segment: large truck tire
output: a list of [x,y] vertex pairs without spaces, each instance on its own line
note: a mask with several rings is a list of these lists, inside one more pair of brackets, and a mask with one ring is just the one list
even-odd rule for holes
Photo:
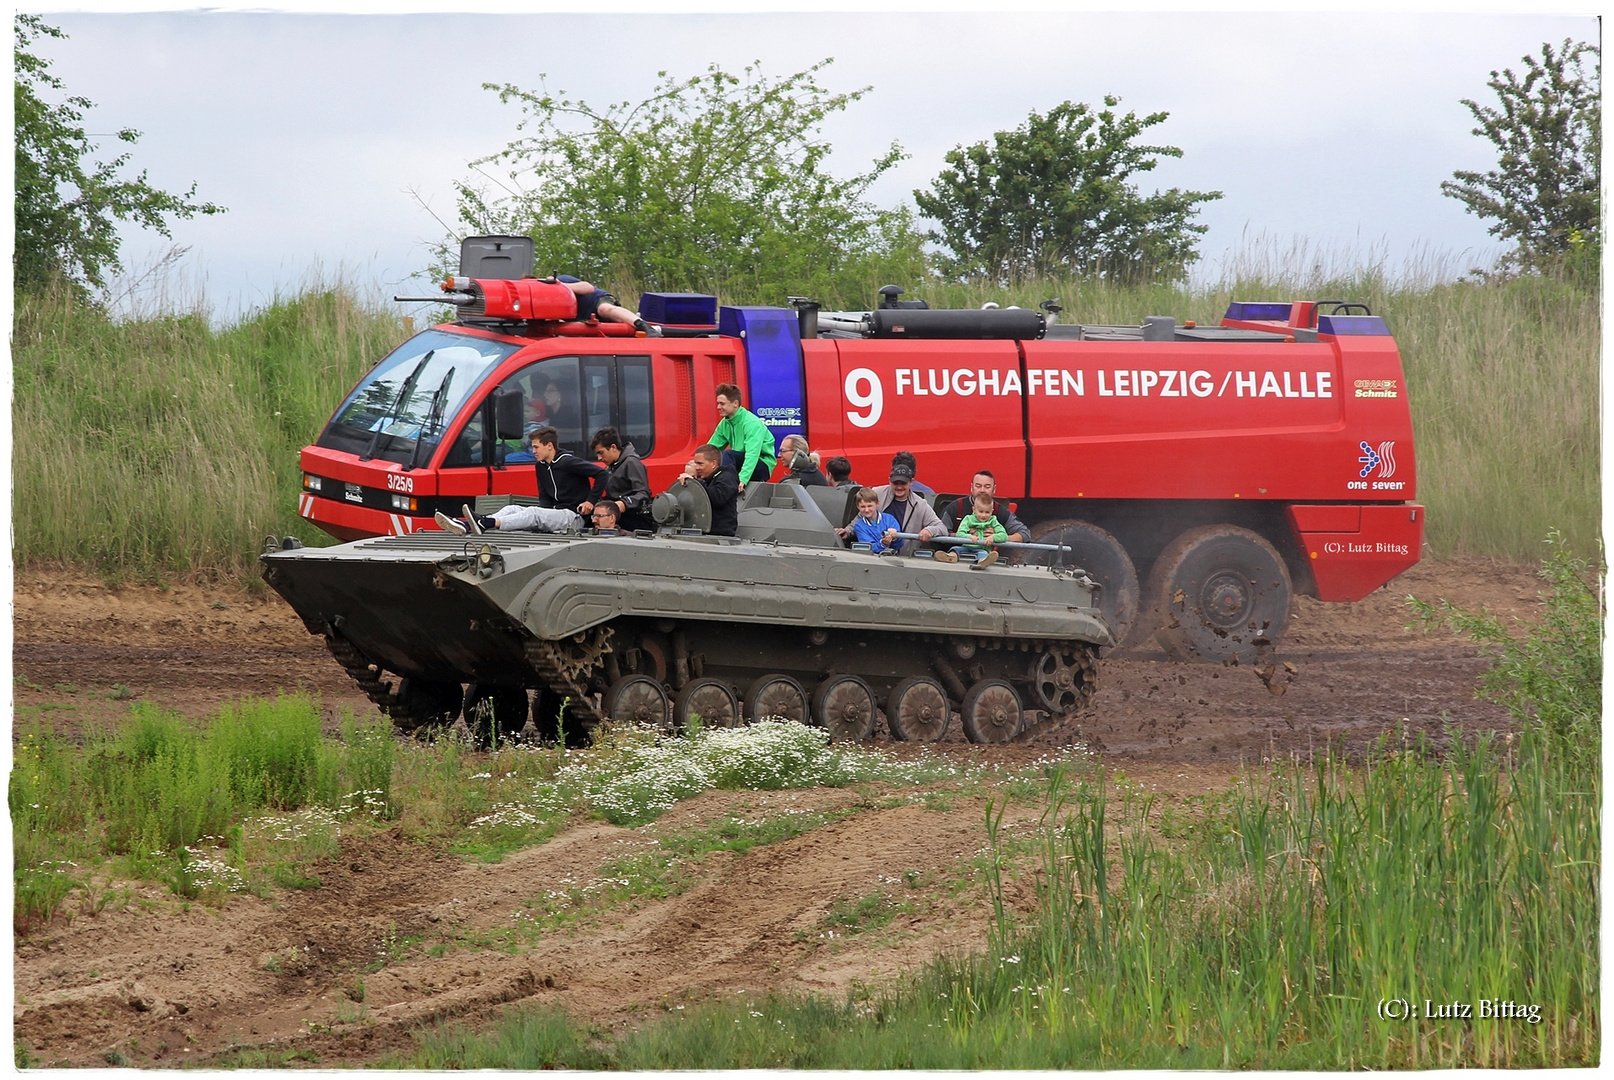
[[[1125,549],[1113,535],[1098,526],[1076,519],[1053,519],[1031,527],[1030,542],[1068,545],[1074,550],[1065,556],[1066,565],[1080,566],[1101,587],[1095,599],[1118,645],[1125,644],[1139,616],[1140,604],[1140,585],[1135,566]],[[1103,647],[1099,655],[1106,655],[1112,647]],[[1052,559],[1055,553],[1038,553]]]
[[1287,628],[1292,592],[1291,578],[1283,559],[1266,539],[1247,529],[1226,525],[1210,525],[1188,530],[1169,544],[1157,559],[1149,577],[1147,607],[1162,621],[1155,637],[1173,659],[1228,663],[1249,663],[1272,648]]

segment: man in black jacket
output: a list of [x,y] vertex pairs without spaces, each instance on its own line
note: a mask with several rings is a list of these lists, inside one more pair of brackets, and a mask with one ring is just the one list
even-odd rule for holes
[[[590,445],[596,458],[607,467],[608,473],[603,500],[614,505],[619,527],[629,530],[655,528],[647,510],[652,498],[646,469],[632,444],[624,444],[614,428],[607,427],[595,432]],[[584,502],[579,511],[586,516],[592,512],[593,506]]]
[[995,499],[995,475],[987,470],[982,470],[973,475],[970,496],[952,500],[943,507],[940,516],[948,535],[952,535],[956,530],[958,523],[972,512],[971,502],[975,496],[983,494],[994,498],[994,514],[999,523],[1003,525],[1010,541],[1023,543],[1029,539],[1030,530],[1010,509],[1006,503]]
[[558,446],[558,431],[553,426],[534,430],[528,437],[535,460],[540,505],[545,508],[556,508],[587,514],[580,508],[586,503],[590,504],[604,492],[608,471],[604,466],[583,459]]
[[705,488],[712,508],[712,521],[710,531],[712,535],[733,536],[737,535],[737,498],[739,491],[739,479],[736,468],[722,464],[722,450],[710,444],[703,444],[695,450],[694,456],[685,472],[681,474],[676,483],[698,482]]

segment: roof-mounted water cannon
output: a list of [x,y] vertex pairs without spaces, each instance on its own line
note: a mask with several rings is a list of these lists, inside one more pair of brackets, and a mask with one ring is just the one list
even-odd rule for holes
[[452,276],[443,281],[439,296],[394,296],[396,302],[448,303],[459,308],[461,317],[481,317],[495,319],[534,321],[553,321],[575,319],[577,315],[577,296],[566,284],[553,279],[522,278],[518,280],[486,279]]

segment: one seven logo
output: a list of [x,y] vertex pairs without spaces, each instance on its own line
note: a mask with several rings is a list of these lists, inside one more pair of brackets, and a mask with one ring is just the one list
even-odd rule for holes
[[1361,441],[1358,446],[1364,454],[1356,460],[1363,465],[1358,475],[1364,479],[1376,468],[1380,479],[1392,477],[1396,471],[1396,463],[1393,455],[1394,441],[1387,441],[1380,444],[1376,450],[1365,441]]

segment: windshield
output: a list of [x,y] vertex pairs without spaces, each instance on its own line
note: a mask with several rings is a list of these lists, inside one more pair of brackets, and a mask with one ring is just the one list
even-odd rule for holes
[[380,362],[362,380],[338,410],[316,445],[412,466],[426,465],[447,426],[464,402],[499,363],[523,346],[431,329],[412,338]]

